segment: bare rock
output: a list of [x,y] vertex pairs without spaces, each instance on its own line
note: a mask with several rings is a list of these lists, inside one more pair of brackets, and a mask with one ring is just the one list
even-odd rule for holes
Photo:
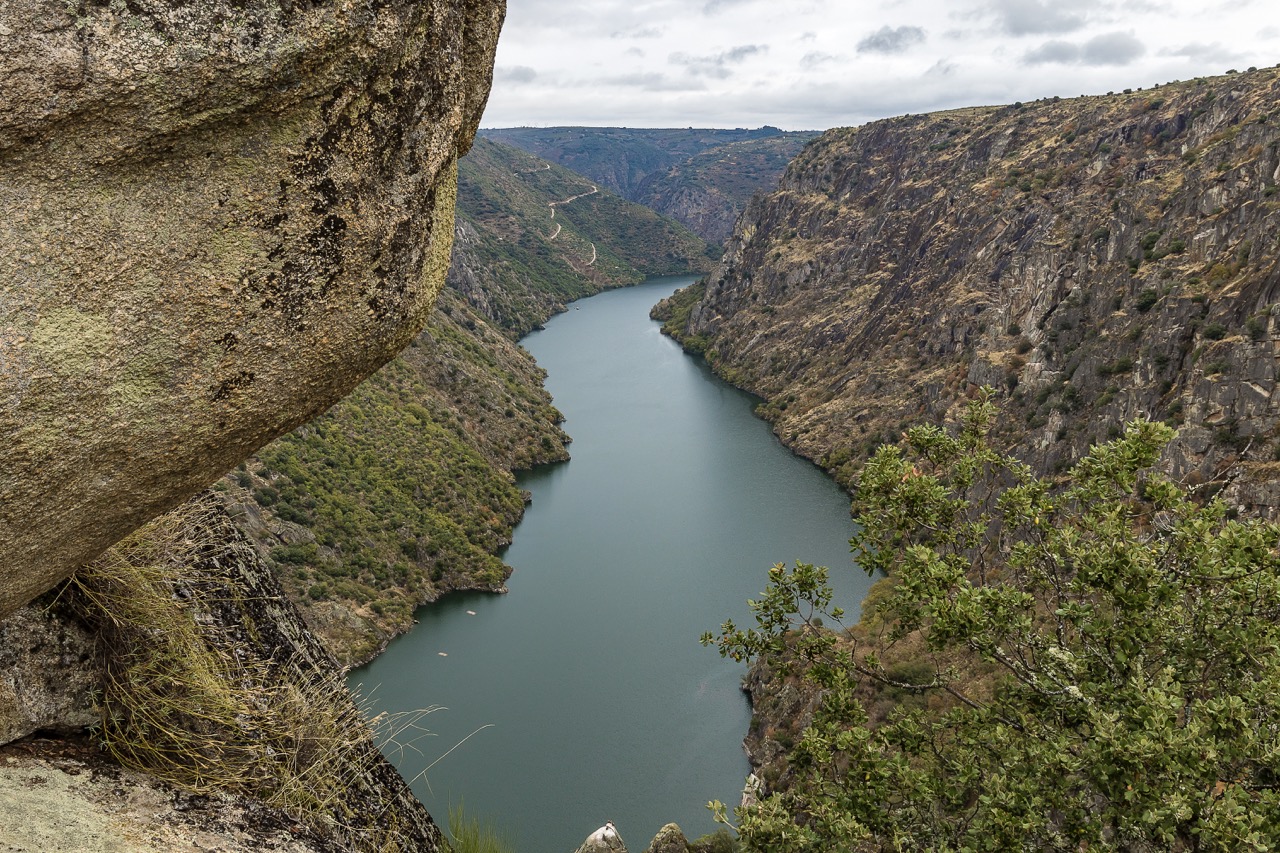
[[651,842],[646,853],[689,853],[688,841],[677,824],[672,823],[663,826],[659,832]]
[[590,835],[577,850],[576,853],[628,853],[623,840],[611,821],[609,821]]
[[11,613],[148,519],[184,500],[269,440],[316,416],[406,345],[425,322],[449,264],[458,155],[468,149],[491,82],[493,52],[504,11],[503,0],[391,0],[376,4],[279,0],[139,0],[127,4],[53,0],[9,0],[0,7],[0,252],[0,523],[0,615]]
[[95,657],[93,637],[78,621],[66,618],[52,608],[32,606],[22,608],[0,623],[0,745],[42,730],[78,730],[91,724],[99,718],[95,699],[100,687],[100,668]]

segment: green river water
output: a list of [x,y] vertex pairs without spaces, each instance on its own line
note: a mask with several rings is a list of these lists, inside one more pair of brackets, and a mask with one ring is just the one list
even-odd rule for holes
[[704,804],[713,799],[736,804],[748,766],[740,745],[751,715],[740,685],[743,669],[697,641],[728,618],[749,623],[747,600],[761,593],[771,564],[798,560],[831,566],[839,600],[854,614],[870,582],[850,561],[848,497],[821,471],[784,448],[752,411],[757,400],[715,378],[701,361],[686,355],[648,317],[649,307],[692,278],[667,278],[581,300],[522,342],[548,372],[547,386],[565,417],[573,460],[520,476],[534,498],[503,559],[515,568],[507,595],[457,594],[419,611],[419,625],[350,679],[372,698],[374,712],[441,706],[422,721],[431,733],[405,749],[385,749],[442,826],[450,803],[464,802],[468,813],[492,820],[512,836],[520,853],[571,853],[591,831],[611,819],[635,853],[667,822],[678,822],[690,838],[716,829]]

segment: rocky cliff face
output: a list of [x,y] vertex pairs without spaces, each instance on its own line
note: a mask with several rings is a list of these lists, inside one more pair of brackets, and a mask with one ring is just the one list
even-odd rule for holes
[[[0,770],[0,792],[20,789],[32,812],[23,822],[0,821],[0,840],[16,849],[94,849],[74,832],[94,830],[108,810],[152,840],[129,849],[170,850],[174,831],[206,836],[207,849],[252,849],[274,832],[305,850],[447,850],[431,818],[374,743],[371,732],[345,688],[341,669],[309,631],[252,545],[235,528],[212,493],[205,493],[154,521],[77,574],[76,580],[58,593],[0,623],[0,635],[9,647],[19,640],[42,639],[19,650],[33,664],[5,671],[6,681],[17,675],[19,701],[0,691],[0,720],[6,740],[40,731],[73,731],[94,720],[97,744],[30,742],[9,747]],[[68,778],[86,770],[111,780],[110,791]],[[44,680],[31,675],[42,659]]]
[[1280,73],[1270,69],[1119,94],[905,117],[826,134],[796,157],[777,192],[755,201],[740,220],[717,273],[664,308],[676,334],[704,352],[720,373],[767,398],[764,410],[785,442],[830,468],[848,485],[868,450],[917,420],[936,421],[977,385],[1002,387],[1007,401],[999,438],[1046,472],[1067,464],[1136,416],[1166,419],[1182,428],[1165,460],[1175,474],[1195,481],[1233,472],[1232,496],[1247,509],[1280,512],[1273,468],[1280,457],[1280,400],[1276,394],[1280,329],[1274,304],[1280,288],[1280,112]]
[[222,0],[194,4],[165,0],[116,3],[13,0],[0,7],[0,74],[6,83],[0,118],[0,402],[0,518],[0,614],[8,613],[92,558],[128,531],[208,484],[259,446],[321,412],[409,342],[425,321],[445,273],[453,227],[456,158],[467,148],[485,100],[503,8],[501,0],[394,0],[377,4]]

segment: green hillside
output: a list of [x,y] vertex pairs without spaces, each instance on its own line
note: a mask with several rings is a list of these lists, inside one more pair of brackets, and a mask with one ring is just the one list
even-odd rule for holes
[[580,175],[509,146],[478,138],[470,153],[460,161],[457,240],[449,284],[498,325],[518,335],[533,329],[567,302],[607,288],[636,283],[651,275],[709,272],[715,253],[699,238],[677,222],[622,199]]
[[456,293],[445,290],[427,328],[409,349],[315,421],[267,446],[218,485],[232,515],[275,566],[285,588],[317,632],[345,663],[367,659],[391,636],[409,628],[416,607],[454,589],[501,590],[510,570],[494,554],[507,543],[523,511],[524,497],[510,472],[567,457],[559,415],[541,384],[543,373],[530,356],[468,307]]
[[817,132],[785,132],[773,127],[754,129],[654,129],[555,127],[551,128],[515,128],[482,130],[482,134],[490,139],[511,145],[577,172],[624,197],[677,220],[714,245],[721,245],[754,192],[771,189],[790,161]]
[[660,274],[707,271],[712,266],[705,243],[678,223],[594,187],[587,179],[512,148],[480,139],[460,165],[458,220],[449,282],[427,327],[411,347],[320,418],[266,447],[218,486],[240,527],[254,539],[311,625],[345,663],[368,659],[388,638],[410,627],[415,607],[456,589],[501,590],[510,570],[497,556],[523,513],[524,499],[511,472],[567,457],[559,416],[542,384],[543,372],[511,339],[534,328],[572,299]]

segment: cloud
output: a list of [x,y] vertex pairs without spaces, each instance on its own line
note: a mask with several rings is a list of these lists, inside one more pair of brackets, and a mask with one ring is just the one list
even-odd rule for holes
[[1181,57],[1198,62],[1228,63],[1238,59],[1239,55],[1217,42],[1206,44],[1192,42],[1176,48],[1165,48],[1160,51],[1161,56]]
[[1081,54],[1080,47],[1072,43],[1060,40],[1051,40],[1024,55],[1022,61],[1026,64],[1036,65],[1049,63],[1070,64],[1077,62]]
[[504,84],[516,85],[532,83],[537,76],[536,70],[528,66],[517,65],[515,66],[499,66],[494,69],[495,80]]
[[858,42],[856,50],[860,53],[868,52],[889,54],[904,52],[913,45],[921,43],[925,40],[925,32],[922,28],[913,26],[900,26],[892,29],[886,25],[880,29],[866,36]]
[[[1050,0],[992,0],[988,8],[996,15],[1000,28],[1010,35],[1057,34],[1077,31],[1085,25],[1085,17],[1068,11]],[[1076,8],[1089,7],[1092,3],[1078,2],[1071,5]]]
[[801,58],[800,63],[801,67],[807,70],[818,68],[838,61],[841,58],[832,54],[814,51],[806,54]]
[[729,77],[734,72],[727,66],[740,64],[750,57],[767,53],[769,49],[767,45],[750,44],[738,46],[715,55],[692,55],[684,53],[671,53],[668,60],[671,64],[684,66],[688,74],[722,79]]
[[1029,65],[1054,64],[1094,66],[1128,65],[1146,53],[1145,45],[1131,33],[1115,32],[1097,36],[1080,44],[1059,40],[1050,40],[1023,55],[1022,62]]
[[943,58],[939,60],[925,72],[925,76],[949,76],[953,75],[959,66],[948,59]]
[[664,29],[657,27],[638,27],[627,30],[618,30],[610,33],[610,38],[619,39],[655,39],[663,37],[665,33]]
[[604,78],[598,82],[610,86],[614,86],[626,89],[636,89],[647,92],[678,92],[701,91],[706,88],[702,82],[685,79],[681,80],[674,79],[660,73],[633,73],[635,74],[616,75]]
[[1141,57],[1146,51],[1145,45],[1131,33],[1115,32],[1097,36],[1085,42],[1082,49],[1082,63],[1088,65],[1126,65]]

